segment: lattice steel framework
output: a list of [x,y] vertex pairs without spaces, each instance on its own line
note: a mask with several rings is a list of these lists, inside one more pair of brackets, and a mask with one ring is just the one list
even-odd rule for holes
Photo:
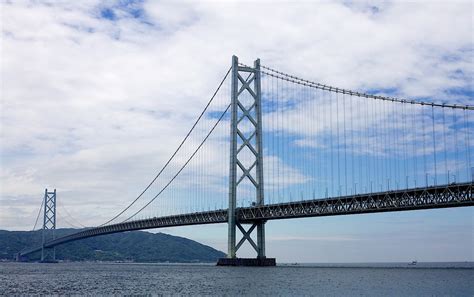
[[[425,188],[418,188],[395,191],[364,194],[351,196],[308,200],[277,204],[270,204],[236,209],[236,220],[242,223],[250,223],[260,220],[273,220],[297,218],[372,213],[446,208],[451,207],[465,207],[474,206],[474,185],[470,183],[442,185]],[[216,210],[204,212],[184,214],[139,220],[88,229],[50,241],[45,244],[47,248],[73,241],[96,236],[127,231],[182,226],[212,224],[228,222],[228,214],[226,210]],[[39,251],[43,247],[36,247],[20,252],[20,257]]]
[[[235,258],[237,251],[245,241],[248,241],[257,253],[257,258],[265,258],[265,232],[264,228],[265,220],[257,220],[252,222],[250,227],[247,231],[237,219],[236,213],[238,190],[244,180],[248,179],[256,194],[256,206],[264,206],[262,135],[261,87],[260,70],[260,59],[254,61],[254,67],[240,66],[237,57],[233,55],[232,64],[231,111],[231,134],[230,157],[229,194],[228,223],[228,258]],[[244,237],[236,244],[236,226],[242,233]],[[255,229],[257,230],[257,244],[250,236]]]
[[41,261],[55,261],[56,255],[55,251],[55,247],[48,250],[45,244],[52,239],[53,240],[55,239],[56,219],[56,188],[53,192],[49,192],[45,188],[44,203],[44,214],[43,221],[42,242],[41,257]]

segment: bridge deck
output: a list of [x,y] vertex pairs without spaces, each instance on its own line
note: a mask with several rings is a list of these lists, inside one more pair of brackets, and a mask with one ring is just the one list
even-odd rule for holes
[[[258,220],[270,220],[309,217],[385,212],[469,206],[474,206],[473,189],[473,183],[463,183],[402,190],[355,195],[332,198],[309,200],[267,205],[256,207],[237,208],[236,212],[239,222],[248,223]],[[69,242],[95,236],[128,231],[178,226],[224,223],[227,222],[227,210],[216,210],[214,211],[201,212],[139,220],[92,228],[85,230],[47,242],[44,247],[52,247]],[[21,257],[41,250],[41,246],[21,252]]]

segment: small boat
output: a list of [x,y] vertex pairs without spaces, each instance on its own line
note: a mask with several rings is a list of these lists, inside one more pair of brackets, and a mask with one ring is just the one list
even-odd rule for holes
[[415,260],[410,263],[407,265],[416,265],[417,263],[417,261]]

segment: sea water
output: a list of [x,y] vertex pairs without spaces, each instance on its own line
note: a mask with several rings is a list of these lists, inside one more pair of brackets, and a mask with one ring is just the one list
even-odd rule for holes
[[305,296],[309,295],[328,296],[474,296],[474,262],[457,263],[419,263],[415,266],[404,263],[352,264],[329,264],[279,265],[275,267],[217,267],[213,264],[203,265],[170,264],[100,263],[59,263],[53,264],[0,262],[0,295],[128,295],[132,294],[163,295],[220,295],[235,296],[249,295],[282,296]]

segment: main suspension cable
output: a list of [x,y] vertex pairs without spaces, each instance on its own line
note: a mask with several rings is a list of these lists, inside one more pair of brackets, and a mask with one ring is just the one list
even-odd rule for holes
[[[58,205],[65,213],[67,217],[68,217],[73,221],[83,228],[87,228],[86,226],[82,224],[79,220],[72,216],[63,204],[58,201]],[[78,225],[73,225],[76,226]],[[72,225],[71,223],[70,225]]]
[[153,179],[139,195],[124,209],[122,211],[106,222],[98,226],[99,227],[103,226],[111,222],[117,218],[121,215],[137,202],[158,178],[171,162],[184,144],[187,140],[205,113],[219,91],[221,87],[225,81],[230,72],[232,68],[229,68],[227,72],[217,88],[201,113],[189,131],[177,148],[171,156],[158,173]]
[[80,229],[82,228],[72,223],[63,216],[58,213],[57,212],[57,216],[65,222],[71,227],[75,229]]
[[33,231],[35,230],[39,217],[41,213],[42,208],[43,210],[44,199],[42,199],[42,202],[38,212],[34,226],[32,230]]
[[125,222],[131,219],[139,213],[149,205],[167,189],[168,187],[186,167],[188,164],[201,148],[212,133],[223,118],[229,109],[231,105],[232,104],[229,104],[211,129],[203,140],[193,153],[178,171],[162,189],[146,204],[136,212],[132,215],[123,221],[121,222]]
[[427,102],[413,100],[403,99],[392,97],[376,95],[358,92],[346,89],[335,87],[314,82],[292,75],[261,65],[260,67],[269,71],[261,70],[261,72],[273,77],[284,80],[294,83],[306,86],[320,89],[332,92],[347,94],[355,96],[375,99],[380,100],[396,102],[431,106],[435,107],[439,107],[459,109],[470,110],[474,110],[474,106],[468,105],[462,105],[450,104]]

